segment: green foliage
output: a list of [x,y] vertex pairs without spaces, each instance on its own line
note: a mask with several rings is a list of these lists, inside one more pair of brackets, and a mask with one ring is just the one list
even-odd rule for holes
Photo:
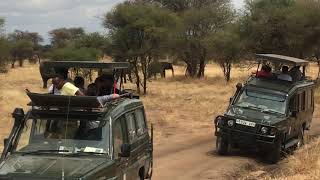
[[0,73],[6,72],[7,71],[6,67],[8,62],[8,60],[10,56],[10,46],[8,41],[4,38],[0,38]]
[[[106,15],[103,22],[104,26],[110,30],[111,39],[112,55],[116,61],[127,61],[131,63],[133,67],[137,81],[136,83],[138,91],[140,91],[140,85],[142,84],[144,91],[146,94],[148,71],[149,64],[157,59],[157,57],[165,51],[165,44],[170,36],[172,30],[177,24],[177,17],[168,10],[148,4],[138,3],[124,3],[118,5],[114,10]],[[143,78],[140,78],[139,70],[143,73]],[[139,79],[144,79],[141,84]]]
[[79,27],[74,27],[76,28],[61,28],[55,29],[49,32],[49,34],[51,37],[51,43],[53,47],[58,48],[62,48],[68,46],[69,43],[76,40],[77,39],[86,34],[83,28]]
[[14,64],[17,59],[19,61],[19,65],[22,66],[24,60],[29,58],[32,57],[34,49],[33,42],[29,40],[25,39],[21,39],[14,42],[11,42],[11,46],[10,53],[12,57],[13,61],[12,62],[12,68],[14,68]]
[[243,53],[244,45],[239,32],[237,28],[236,29],[237,25],[233,25],[228,27],[223,30],[216,33],[212,36],[205,40],[204,43],[207,44],[207,48],[212,52],[212,55],[216,61],[221,67],[223,71],[226,80],[229,81],[231,77],[231,74],[232,64],[238,62]]
[[101,51],[98,50],[94,48],[79,48],[68,47],[64,48],[58,48],[46,53],[46,58],[47,56],[50,60],[57,61],[96,61],[99,57],[101,55]]
[[93,48],[99,50],[101,50],[103,53],[110,54],[110,49],[111,43],[109,39],[105,36],[102,35],[97,32],[93,32],[95,33],[91,33],[83,35],[74,41],[76,42],[74,43],[76,48]]
[[318,20],[320,17],[319,1],[305,0],[254,0],[247,4],[247,9],[246,13],[242,18],[242,35],[246,37],[248,41],[248,48],[254,52],[265,53],[275,53],[294,56],[302,58],[310,56],[315,44],[318,48],[320,33],[320,23]]
[[175,12],[177,16],[179,16],[181,20],[181,25],[175,36],[170,43],[173,50],[173,54],[177,56],[177,58],[183,61],[187,64],[187,75],[193,77],[197,76],[199,77],[203,77],[206,64],[210,60],[209,52],[206,46],[203,42],[205,40],[214,33],[222,29],[227,25],[233,21],[234,14],[231,8],[230,0],[201,0],[197,1],[189,0],[176,0],[174,1],[158,1],[159,3]]

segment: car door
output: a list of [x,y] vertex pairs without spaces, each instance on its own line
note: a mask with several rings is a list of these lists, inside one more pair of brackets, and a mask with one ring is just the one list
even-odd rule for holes
[[135,111],[135,116],[137,128],[137,138],[138,136],[137,144],[138,142],[137,149],[138,149],[137,152],[138,152],[137,157],[139,164],[139,168],[144,167],[144,172],[145,172],[144,176],[148,172],[150,164],[151,159],[150,146],[150,138],[148,132],[145,115],[144,109],[141,107],[142,108],[137,108]]
[[131,112],[127,112],[125,116],[126,118],[126,122],[127,132],[128,142],[131,146],[131,152],[128,163],[128,168],[127,179],[130,180],[135,180],[139,178],[139,172],[138,155],[137,157],[138,150],[137,152],[138,142],[137,129],[136,124],[135,115],[134,111],[129,111]]
[[296,135],[296,128],[298,120],[299,108],[300,101],[299,94],[295,94],[290,98],[289,107],[289,118],[287,126],[288,128],[286,136],[287,141],[288,140],[294,138]]
[[126,127],[125,123],[126,120],[125,115],[123,115],[115,120],[113,126],[113,149],[114,159],[116,163],[117,172],[116,173],[120,180],[121,179],[126,180],[129,172],[129,158],[124,158],[119,155],[121,152],[121,147],[126,141]]

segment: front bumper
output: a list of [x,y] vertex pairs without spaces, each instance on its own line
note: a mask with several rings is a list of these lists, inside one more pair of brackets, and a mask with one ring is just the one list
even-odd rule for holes
[[275,144],[276,140],[276,136],[272,136],[264,135],[253,132],[248,132],[239,130],[232,128],[222,127],[216,127],[215,135],[223,138],[228,140],[229,143],[234,144],[238,144],[236,145],[240,146],[261,147],[265,147],[272,146]]

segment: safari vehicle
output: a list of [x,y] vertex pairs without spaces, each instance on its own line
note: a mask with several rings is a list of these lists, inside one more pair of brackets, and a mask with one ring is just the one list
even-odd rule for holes
[[267,161],[274,164],[280,160],[282,151],[290,150],[290,152],[304,144],[304,139],[305,131],[310,129],[312,119],[314,110],[314,93],[315,85],[314,81],[308,79],[305,75],[305,68],[309,63],[303,60],[279,55],[267,54],[258,54],[257,57],[265,63],[272,63],[278,66],[280,65],[299,66],[303,66],[303,77],[301,80],[294,82],[285,81],[274,78],[266,78],[250,77],[244,85],[239,82],[235,95],[230,99],[230,103],[224,115],[216,117],[214,121],[216,140],[216,147],[218,154],[223,155],[227,154],[235,147],[242,149],[247,149],[251,150],[256,149],[266,155]]
[[47,94],[41,94],[26,92],[31,100],[30,106],[30,110],[25,114],[23,109],[17,107],[12,114],[14,118],[14,125],[8,138],[4,140],[4,149],[1,157],[0,168],[0,179],[28,179],[32,180],[37,179],[107,179],[111,180],[122,179],[151,179],[152,175],[153,157],[153,134],[152,125],[149,133],[143,102],[137,98],[124,94],[120,99],[109,102],[103,105],[97,101],[97,97],[81,96],[62,96]]

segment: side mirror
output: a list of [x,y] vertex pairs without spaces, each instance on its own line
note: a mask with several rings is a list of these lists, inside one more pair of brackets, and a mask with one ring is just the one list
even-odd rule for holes
[[297,111],[292,111],[291,113],[291,117],[292,117],[296,118],[297,116]]
[[131,145],[129,144],[124,144],[121,146],[121,150],[120,157],[130,157],[131,151]]
[[236,86],[236,87],[238,91],[243,87],[242,83],[238,83]]
[[4,141],[4,147],[6,147],[8,143],[8,138],[6,138],[2,141]]
[[19,123],[20,125],[25,115],[23,109],[21,108],[17,108],[13,111],[12,116],[15,120],[14,123],[14,125],[15,127],[19,125]]
[[232,96],[229,100],[229,104],[230,103],[233,101],[233,97]]

